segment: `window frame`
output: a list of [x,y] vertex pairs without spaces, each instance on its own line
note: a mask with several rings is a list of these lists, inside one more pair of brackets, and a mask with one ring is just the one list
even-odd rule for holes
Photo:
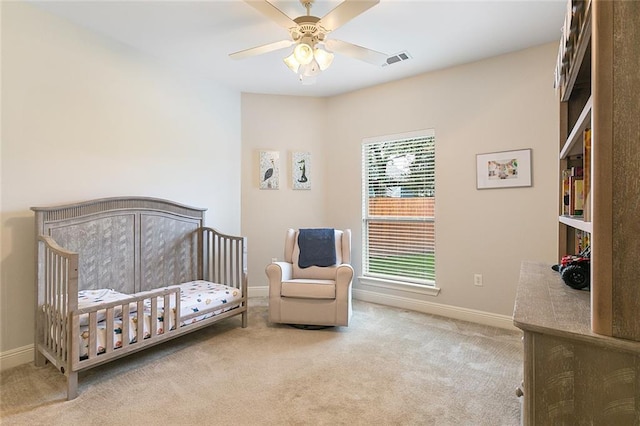
[[435,273],[437,265],[433,264],[433,279],[420,279],[415,277],[401,276],[369,271],[370,251],[369,228],[371,223],[385,223],[400,222],[409,223],[413,222],[433,224],[434,229],[433,240],[433,248],[435,257],[435,226],[436,222],[435,209],[432,216],[378,216],[370,214],[370,186],[369,161],[367,155],[369,145],[377,143],[405,143],[413,139],[434,139],[434,145],[432,154],[433,162],[427,166],[433,170],[433,176],[430,182],[434,187],[433,197],[435,203],[435,173],[436,159],[435,132],[432,128],[413,132],[373,137],[363,139],[361,152],[362,168],[362,238],[362,272],[359,278],[360,283],[375,287],[397,290],[413,293],[436,295],[441,291],[436,285]]

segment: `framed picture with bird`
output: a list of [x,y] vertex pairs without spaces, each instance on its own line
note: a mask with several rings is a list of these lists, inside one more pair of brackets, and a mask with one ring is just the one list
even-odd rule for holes
[[260,189],[279,189],[279,179],[280,175],[279,170],[279,152],[275,151],[261,151],[260,154],[259,173],[260,183],[259,185]]
[[310,171],[311,165],[311,156],[309,152],[292,152],[291,158],[292,186],[293,190],[300,190],[311,189]]

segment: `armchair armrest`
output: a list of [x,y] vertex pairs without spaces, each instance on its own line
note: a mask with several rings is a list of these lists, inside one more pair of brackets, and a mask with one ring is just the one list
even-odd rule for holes
[[284,281],[292,279],[293,266],[291,263],[283,262],[274,262],[266,266],[265,271],[269,281],[269,296],[280,297],[281,284],[284,279]]
[[270,281],[276,279],[280,281],[292,279],[293,266],[291,263],[283,262],[274,262],[266,266],[266,273]]
[[351,292],[352,284],[354,273],[352,266],[348,264],[342,264],[337,267],[336,273],[336,299],[345,302],[345,303],[351,299]]
[[346,287],[351,286],[354,274],[354,271],[352,266],[348,264],[342,264],[337,267],[336,272],[336,288]]

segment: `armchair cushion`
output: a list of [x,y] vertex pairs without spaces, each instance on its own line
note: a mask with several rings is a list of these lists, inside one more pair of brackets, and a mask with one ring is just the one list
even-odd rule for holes
[[333,266],[336,264],[335,230],[330,228],[318,228],[316,229],[300,229],[298,236],[298,244],[300,252],[298,259],[298,267],[305,268],[312,266],[324,267]]
[[336,297],[336,285],[334,280],[328,280],[299,279],[295,280],[283,281],[280,295],[283,297],[301,298],[312,299],[325,299],[334,300]]

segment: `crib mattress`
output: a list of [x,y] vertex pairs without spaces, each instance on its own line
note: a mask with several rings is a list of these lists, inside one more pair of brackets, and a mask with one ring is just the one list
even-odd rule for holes
[[[180,326],[186,326],[229,310],[238,307],[242,296],[241,290],[236,288],[201,280],[180,284],[180,311],[179,316]],[[121,300],[131,295],[103,289],[104,290],[87,290],[79,292],[78,305],[82,308],[109,301]],[[151,299],[144,300],[143,325],[144,338],[151,337],[152,322],[156,328],[156,333],[161,335],[164,331],[165,313],[163,298],[158,298],[157,319],[151,322]],[[88,323],[88,316],[84,315],[80,317],[80,358],[88,357],[90,333]],[[96,337],[97,354],[105,352],[107,335],[105,318],[106,314],[99,310]],[[123,343],[123,325],[122,310],[120,306],[114,312],[113,348],[120,348]],[[136,303],[131,303],[128,319],[129,331],[129,344],[137,340],[137,329],[138,315]],[[237,305],[232,305],[191,318],[187,320],[181,320],[184,316],[217,306],[222,305],[238,301]],[[175,301],[172,297],[170,304],[169,328],[174,329],[176,321],[176,306]]]

